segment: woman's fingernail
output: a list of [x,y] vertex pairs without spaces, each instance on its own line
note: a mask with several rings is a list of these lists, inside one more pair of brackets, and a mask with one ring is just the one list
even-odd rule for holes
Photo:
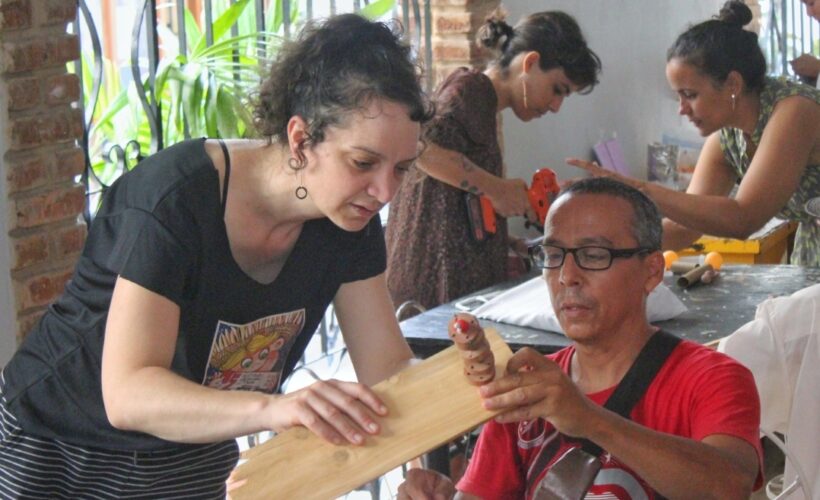
[[378,425],[372,422],[367,425],[367,429],[371,432],[377,432],[378,430]]

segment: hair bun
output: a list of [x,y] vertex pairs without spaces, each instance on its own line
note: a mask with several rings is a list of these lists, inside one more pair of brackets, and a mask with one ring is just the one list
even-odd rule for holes
[[485,47],[503,52],[514,34],[514,30],[505,20],[507,14],[503,7],[499,7],[492,12],[486,17],[484,25],[479,28],[476,38],[479,44]]
[[723,6],[719,12],[717,18],[721,21],[741,28],[751,22],[753,17],[752,13],[748,6],[741,0],[728,0]]

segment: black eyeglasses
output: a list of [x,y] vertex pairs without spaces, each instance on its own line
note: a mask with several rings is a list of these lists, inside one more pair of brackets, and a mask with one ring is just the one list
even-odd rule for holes
[[535,266],[544,269],[554,269],[562,266],[567,252],[574,256],[575,262],[581,269],[590,270],[605,270],[611,267],[614,258],[629,258],[642,253],[652,253],[653,249],[642,247],[623,249],[613,249],[595,246],[587,246],[575,248],[567,248],[551,245],[537,245],[529,248],[529,254]]

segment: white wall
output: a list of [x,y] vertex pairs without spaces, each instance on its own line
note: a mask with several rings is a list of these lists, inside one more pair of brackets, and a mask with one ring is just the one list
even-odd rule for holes
[[[550,114],[528,124],[520,121],[508,109],[503,116],[504,149],[508,177],[523,177],[529,183],[532,171],[545,165],[557,171],[559,179],[580,175],[579,170],[564,163],[566,157],[592,158],[592,146],[602,138],[609,138],[616,132],[627,161],[636,177],[646,178],[646,144],[660,140],[663,131],[689,138],[698,138],[696,130],[677,114],[678,107],[676,97],[667,85],[664,69],[667,49],[681,32],[692,23],[702,21],[716,14],[724,0],[549,0],[504,0],[503,4],[509,11],[508,19],[512,24],[528,13],[545,10],[562,10],[574,16],[579,23],[589,45],[601,58],[603,66],[600,82],[590,95],[573,95],[565,101],[559,114]],[[511,223],[511,232],[521,234],[521,227],[515,219]]]

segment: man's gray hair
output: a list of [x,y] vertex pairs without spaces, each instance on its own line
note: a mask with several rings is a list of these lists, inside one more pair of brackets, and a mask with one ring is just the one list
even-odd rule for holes
[[631,224],[633,235],[640,247],[648,248],[654,250],[661,250],[662,225],[660,212],[654,202],[640,191],[628,185],[610,178],[602,177],[592,177],[573,183],[565,188],[559,193],[559,197],[583,194],[602,194],[612,196],[626,200],[631,206],[633,210],[633,216]]

